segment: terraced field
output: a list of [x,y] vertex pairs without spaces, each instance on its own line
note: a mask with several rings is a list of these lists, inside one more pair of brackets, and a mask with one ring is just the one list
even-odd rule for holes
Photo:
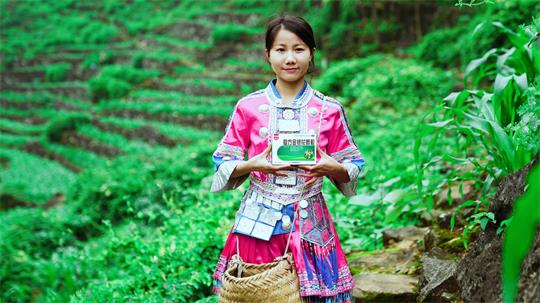
[[[14,42],[3,59],[0,95],[0,151],[2,155],[2,200],[11,199],[19,202],[1,205],[38,205],[62,193],[64,188],[44,187],[37,194],[8,184],[24,184],[27,188],[46,179],[69,178],[87,168],[124,154],[152,153],[156,149],[171,149],[201,141],[215,143],[222,134],[234,103],[243,95],[264,86],[271,76],[262,56],[262,42],[263,22],[258,13],[217,12],[211,2],[203,2],[186,10],[182,6],[167,13],[162,9],[147,12],[155,17],[155,24],[138,22],[136,17],[144,13],[144,8],[134,6],[124,9],[88,2],[58,4],[59,13],[48,19],[58,26],[29,31],[34,26],[48,22],[43,14],[20,28],[10,27],[2,32],[3,38]],[[18,163],[32,161],[34,167],[48,167],[46,176],[23,174],[14,179],[8,176],[18,169]],[[227,31],[224,25],[244,31],[242,44],[219,40],[215,33]],[[94,26],[85,26],[79,34],[74,30],[88,20]],[[63,27],[69,31],[60,34]]]

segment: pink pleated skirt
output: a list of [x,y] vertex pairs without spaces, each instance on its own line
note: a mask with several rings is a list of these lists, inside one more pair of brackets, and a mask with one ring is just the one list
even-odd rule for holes
[[[292,252],[293,257],[300,284],[300,294],[306,302],[313,302],[352,303],[351,293],[355,283],[350,271],[337,234],[336,230],[321,193],[319,193],[322,204],[322,210],[328,220],[328,227],[334,237],[323,246],[318,245],[301,238],[299,221],[295,219],[295,229],[292,233],[288,251]],[[237,240],[241,258],[244,262],[257,264],[273,262],[276,257],[282,256],[285,252],[288,234],[274,235],[267,241],[241,234],[233,233],[232,227],[218,261],[215,272],[212,276],[214,280],[213,292],[219,296],[221,285],[221,280],[231,258],[237,251]],[[298,205],[297,201],[294,206],[296,212]]]

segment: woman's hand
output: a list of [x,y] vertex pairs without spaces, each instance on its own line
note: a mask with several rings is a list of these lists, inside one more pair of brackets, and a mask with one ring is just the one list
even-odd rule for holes
[[305,186],[308,187],[312,185],[316,181],[318,177],[327,176],[331,177],[341,182],[348,182],[349,180],[347,169],[333,158],[321,150],[317,144],[317,151],[321,157],[315,166],[300,165],[296,166],[310,173],[298,173],[298,176],[309,177],[314,177],[306,183]]
[[278,171],[291,169],[292,167],[287,165],[281,166],[275,166],[270,163],[266,158],[271,150],[271,144],[269,144],[267,148],[261,153],[253,157],[247,161],[237,165],[235,169],[231,175],[231,177],[237,177],[249,173],[253,171],[258,171],[273,175],[286,177],[287,175],[283,173],[279,173]]
[[270,143],[267,148],[261,153],[253,157],[249,160],[252,171],[258,171],[266,173],[273,174],[277,176],[282,176],[286,177],[287,174],[280,173],[277,171],[291,169],[290,165],[275,166],[268,162],[267,157],[271,150],[272,147]]

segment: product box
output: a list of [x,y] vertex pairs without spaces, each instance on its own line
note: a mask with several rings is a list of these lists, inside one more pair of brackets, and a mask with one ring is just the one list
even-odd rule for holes
[[272,165],[292,165],[297,164],[308,165],[312,165],[316,164],[316,146],[317,142],[315,134],[274,134],[272,142]]

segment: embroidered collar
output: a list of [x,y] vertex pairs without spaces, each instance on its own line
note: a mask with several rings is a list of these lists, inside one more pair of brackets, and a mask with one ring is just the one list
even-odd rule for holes
[[272,79],[269,83],[265,89],[265,93],[271,105],[278,107],[299,108],[305,106],[310,99],[313,95],[313,90],[306,80],[304,80],[304,85],[298,94],[292,102],[290,106],[282,105],[282,98],[276,88],[274,82],[277,79]]

